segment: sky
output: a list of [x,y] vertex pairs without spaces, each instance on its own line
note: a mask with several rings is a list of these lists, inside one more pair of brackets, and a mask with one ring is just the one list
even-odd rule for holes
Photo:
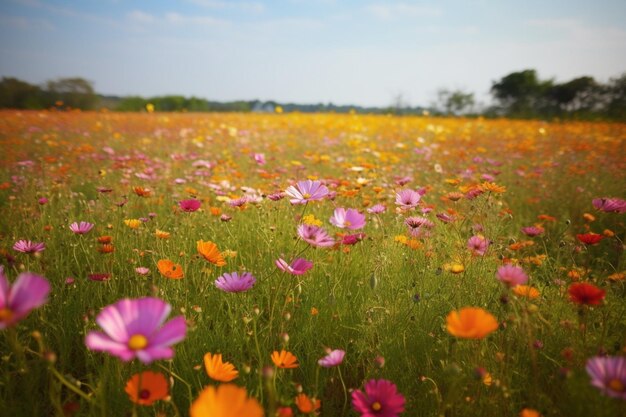
[[536,69],[541,78],[562,82],[587,74],[602,82],[626,72],[626,1],[532,0],[519,1],[491,0],[440,1],[350,0],[90,0],[74,1],[52,0],[0,0],[0,77],[15,77],[38,84],[54,78],[79,76],[90,80],[99,94],[148,96],[177,94],[221,101],[258,99],[284,102],[349,104],[367,106],[389,106],[399,95],[410,106],[433,104],[439,88],[460,89],[474,93],[480,102],[488,102],[491,83],[514,71]]

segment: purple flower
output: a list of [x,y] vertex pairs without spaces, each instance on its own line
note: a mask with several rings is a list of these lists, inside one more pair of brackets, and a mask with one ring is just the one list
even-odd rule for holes
[[194,199],[189,199],[187,200],[183,200],[179,201],[179,206],[183,211],[188,212],[193,212],[197,211],[200,207],[202,203],[198,200]]
[[278,201],[284,198],[285,196],[286,195],[282,192],[278,192],[274,193],[267,195],[267,198],[273,201]]
[[586,365],[586,370],[591,379],[591,384],[600,389],[602,393],[611,397],[618,398],[626,401],[626,357],[598,357],[589,358]]
[[436,216],[439,220],[445,223],[450,223],[456,220],[455,219],[455,218],[445,213],[440,213],[436,214]]
[[488,240],[484,236],[478,235],[474,235],[468,240],[467,245],[468,249],[474,254],[481,256],[484,256],[488,248],[489,244]]
[[300,224],[297,229],[297,232],[300,238],[311,245],[317,247],[326,247],[333,246],[335,242],[328,234],[323,228],[314,225]]
[[365,394],[360,390],[354,390],[352,393],[352,406],[357,412],[361,413],[361,417],[396,417],[404,411],[405,399],[403,395],[397,391],[397,386],[390,381],[383,379],[378,380],[372,379],[365,384]]
[[41,252],[46,249],[45,243],[41,242],[33,242],[29,240],[19,240],[14,244],[13,249],[19,252],[26,253],[37,253]]
[[249,202],[248,197],[244,196],[236,199],[232,199],[227,203],[232,207],[242,207]]
[[366,237],[366,233],[355,233],[357,234],[346,235],[342,237],[342,242],[340,242],[344,245],[353,245],[361,241]]
[[253,158],[259,165],[264,165],[266,162],[265,155],[262,153],[254,153]]
[[327,368],[339,366],[343,361],[346,352],[342,350],[337,349],[331,351],[328,355],[318,361],[318,364],[323,367]]
[[414,216],[412,216],[405,219],[405,223],[410,229],[411,230],[417,229],[422,227],[427,228],[432,228],[434,227],[434,223],[430,220],[424,217]]
[[352,209],[336,208],[333,215],[330,219],[330,223],[340,228],[347,228],[353,230],[359,229],[365,226],[365,216],[357,211],[356,209]]
[[322,185],[320,181],[304,180],[306,181],[299,181],[296,186],[290,186],[285,190],[285,194],[291,198],[290,200],[291,204],[305,204],[309,202],[323,199],[330,192],[326,186]]
[[386,206],[382,204],[377,204],[367,209],[367,212],[373,214],[380,214],[385,212],[386,210]]
[[225,273],[216,280],[215,283],[216,287],[226,292],[244,292],[248,290],[254,286],[256,279],[252,274],[248,272],[244,272],[240,277],[236,271],[231,273]]
[[289,273],[293,275],[302,275],[304,274],[313,267],[313,263],[303,258],[296,258],[289,264],[281,258],[275,261],[276,266],[283,271]]
[[523,285],[528,281],[528,277],[522,268],[518,266],[510,265],[505,265],[498,268],[496,276],[499,280],[505,284],[510,287],[514,287],[518,285]]
[[51,287],[49,283],[45,278],[29,272],[20,273],[11,287],[4,273],[4,267],[0,265],[0,331],[15,324],[27,316],[32,310],[45,304]]
[[541,227],[535,226],[530,226],[526,227],[521,228],[521,232],[530,237],[533,237],[541,235],[544,231],[545,230]]
[[405,189],[396,194],[396,199],[395,204],[400,206],[404,209],[408,209],[413,208],[417,206],[421,198],[420,193],[410,189]]
[[155,360],[172,358],[175,354],[170,346],[184,339],[186,334],[186,324],[184,316],[178,316],[164,324],[171,311],[171,306],[162,300],[157,298],[146,297],[138,299],[123,299],[114,304],[105,307],[96,318],[96,322],[105,332],[92,331],[87,334],[85,342],[88,348],[95,351],[104,351],[125,361],[130,361],[136,357],[145,364],[149,364]]
[[82,235],[88,233],[94,226],[94,224],[87,222],[81,221],[80,223],[76,222],[72,223],[69,227],[71,231],[72,231],[76,234],[80,234]]
[[596,209],[601,211],[608,212],[622,213],[626,212],[626,201],[621,199],[615,198],[597,198],[592,200],[592,204]]

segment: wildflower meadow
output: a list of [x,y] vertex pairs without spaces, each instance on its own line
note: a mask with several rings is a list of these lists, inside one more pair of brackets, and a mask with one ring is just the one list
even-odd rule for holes
[[583,416],[610,417],[626,415],[626,269],[624,262],[626,195],[626,125],[618,123],[553,122],[343,114],[258,114],[130,113],[62,111],[1,111],[0,120],[0,414],[4,416],[190,416],[194,417],[393,416]]

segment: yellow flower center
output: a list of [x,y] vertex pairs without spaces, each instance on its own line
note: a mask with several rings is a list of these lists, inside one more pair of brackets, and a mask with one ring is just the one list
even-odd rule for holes
[[382,406],[379,402],[373,402],[371,406],[372,410],[377,411],[381,410]]
[[311,194],[308,193],[304,193],[303,196],[303,198],[307,199],[311,197]]
[[13,317],[13,313],[10,309],[6,308],[2,308],[4,309],[0,309],[0,322],[9,322]]
[[140,350],[146,347],[148,343],[148,342],[147,338],[143,335],[139,334],[135,334],[129,339],[128,343],[128,347],[132,350]]
[[345,226],[347,227],[351,226],[351,222],[347,220],[345,220],[344,223]]
[[622,381],[616,378],[613,379],[608,382],[608,387],[612,390],[618,392],[624,392],[626,389],[626,387]]

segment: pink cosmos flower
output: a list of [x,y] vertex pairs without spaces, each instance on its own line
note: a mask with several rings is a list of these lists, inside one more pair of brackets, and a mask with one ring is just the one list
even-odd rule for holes
[[340,228],[347,228],[353,230],[359,229],[365,227],[365,215],[359,213],[356,209],[352,209],[336,208],[333,215],[330,219],[330,223]]
[[597,198],[592,200],[593,206],[598,210],[606,212],[622,213],[626,212],[626,201],[621,199],[615,198]]
[[599,389],[602,393],[611,397],[626,400],[626,357],[615,356],[613,357],[606,357],[596,356],[588,360],[586,366],[586,370],[591,379],[591,384]]
[[474,235],[468,240],[467,245],[468,249],[475,255],[484,256],[488,248],[489,244],[488,240],[484,236],[478,235]]
[[303,258],[296,258],[289,264],[281,258],[275,261],[276,266],[281,270],[289,273],[293,275],[302,275],[304,274],[313,267],[313,263]]
[[542,227],[534,226],[530,226],[526,227],[521,228],[521,232],[530,237],[533,237],[541,235],[545,231]]
[[45,304],[51,287],[49,283],[45,278],[29,272],[20,273],[11,287],[4,273],[4,267],[0,265],[0,330],[10,327],[26,317],[32,310]]
[[179,201],[179,205],[180,209],[186,212],[193,212],[197,211],[200,207],[202,203],[198,200],[194,199],[186,199],[188,200],[183,200]]
[[413,208],[417,206],[421,198],[420,193],[410,189],[405,189],[396,194],[396,199],[395,204],[400,206],[404,209],[408,209]]
[[266,162],[265,155],[262,153],[254,153],[253,158],[259,165],[264,165]]
[[297,232],[300,238],[311,245],[317,247],[328,247],[333,246],[335,242],[328,234],[323,228],[314,225],[300,224],[297,229]]
[[140,275],[144,276],[149,274],[150,273],[150,269],[146,267],[137,267],[136,269],[135,267],[135,272]]
[[45,197],[41,197],[43,198],[38,199],[38,203],[41,205],[44,205],[48,203],[50,201]]
[[104,351],[127,362],[137,357],[145,365],[159,359],[168,359],[174,356],[172,345],[184,339],[186,334],[186,324],[184,316],[178,316],[164,324],[171,311],[171,306],[159,298],[146,297],[137,299],[123,299],[114,304],[105,307],[96,318],[96,322],[105,332],[91,331],[87,334],[85,341],[88,348],[95,351]]
[[528,281],[528,277],[524,271],[521,267],[507,264],[498,268],[496,276],[499,280],[505,284],[510,287],[514,287],[518,285],[523,285]]
[[45,243],[41,242],[33,242],[29,240],[19,240],[14,244],[13,249],[19,252],[26,253],[37,253],[41,252],[46,249]]
[[305,204],[311,201],[321,200],[330,193],[326,186],[322,185],[320,181],[304,180],[306,181],[299,181],[296,186],[290,186],[285,190],[285,194],[291,198],[290,200],[291,204]]
[[69,226],[70,230],[76,234],[80,234],[82,235],[87,233],[94,228],[94,224],[87,222],[81,221],[80,223],[76,222],[74,222]]
[[342,350],[337,349],[331,351],[328,355],[318,361],[318,364],[323,367],[327,368],[339,366],[343,361],[346,352]]
[[282,192],[278,192],[274,193],[267,195],[267,198],[273,201],[278,201],[284,198],[285,196],[286,195]]
[[377,204],[367,209],[367,212],[373,214],[380,214],[385,212],[386,210],[386,206],[382,204]]
[[256,279],[252,274],[248,272],[244,272],[241,276],[236,272],[230,273],[225,273],[221,276],[215,281],[215,286],[223,291],[228,292],[244,292],[248,290],[254,286]]
[[365,393],[359,390],[352,391],[352,405],[355,410],[361,414],[361,417],[396,417],[404,411],[405,399],[403,395],[397,391],[397,386],[390,381],[383,379],[378,380],[372,379],[365,384]]
[[344,245],[353,245],[365,239],[366,235],[365,233],[355,233],[357,234],[346,235],[342,237],[342,242],[340,242]]
[[450,223],[455,221],[455,218],[445,213],[439,213],[435,215],[439,220],[445,223]]

